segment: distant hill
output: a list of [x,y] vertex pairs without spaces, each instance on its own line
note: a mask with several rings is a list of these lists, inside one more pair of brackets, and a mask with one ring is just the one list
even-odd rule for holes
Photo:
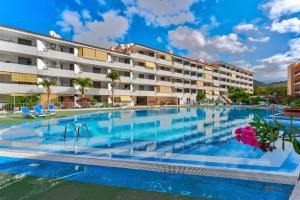
[[259,87],[267,85],[265,84],[267,83],[260,82],[262,81],[254,80],[254,86],[258,86]]
[[287,85],[287,81],[280,81],[276,82],[266,83],[256,80],[254,80],[254,86],[262,87],[263,86],[285,86]]

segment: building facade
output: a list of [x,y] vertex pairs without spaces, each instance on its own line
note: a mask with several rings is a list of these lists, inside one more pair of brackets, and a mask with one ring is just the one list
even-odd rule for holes
[[291,64],[288,68],[288,94],[291,95],[300,95],[300,62],[297,63],[293,64]]
[[52,87],[51,99],[58,102],[73,101],[79,94],[77,86],[73,84],[74,79],[88,77],[93,80],[93,87],[87,89],[85,93],[99,102],[111,102],[111,87],[110,80],[106,78],[107,73],[112,69],[118,70],[120,78],[115,87],[116,101],[136,105],[188,104],[196,102],[196,95],[198,91],[203,91],[208,99],[225,99],[229,87],[241,87],[252,93],[253,89],[253,73],[249,71],[221,62],[207,63],[197,61],[165,52],[138,44],[123,44],[107,49],[97,47],[67,40],[1,25],[0,30],[0,102],[6,102],[13,96],[24,95],[41,94],[41,102],[46,100],[46,90],[36,85],[44,79],[56,79],[57,85]]

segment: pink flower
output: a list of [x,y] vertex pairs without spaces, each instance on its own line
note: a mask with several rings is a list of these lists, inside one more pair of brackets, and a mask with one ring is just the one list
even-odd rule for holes
[[242,128],[237,128],[235,131],[236,136],[236,140],[245,144],[256,147],[260,148],[259,141],[258,141],[256,133],[254,129],[250,126],[246,126]]

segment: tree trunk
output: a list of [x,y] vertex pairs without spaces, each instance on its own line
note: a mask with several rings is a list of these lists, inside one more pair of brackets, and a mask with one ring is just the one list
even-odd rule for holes
[[112,107],[114,107],[114,83],[113,81],[111,85],[112,89]]
[[50,104],[50,88],[48,88],[47,92],[48,102],[48,107]]
[[82,87],[82,97],[84,100],[84,87]]

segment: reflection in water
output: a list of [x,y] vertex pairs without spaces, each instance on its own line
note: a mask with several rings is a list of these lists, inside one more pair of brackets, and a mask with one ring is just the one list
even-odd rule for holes
[[[2,133],[2,137],[6,140],[31,143],[53,145],[61,145],[67,147],[74,146],[74,153],[79,153],[81,148],[118,149],[127,152],[131,155],[140,151],[160,153],[173,153],[203,155],[239,156],[240,157],[257,157],[261,155],[245,145],[241,145],[232,138],[232,131],[236,128],[247,124],[253,118],[254,114],[266,115],[266,111],[257,109],[235,108],[230,109],[226,108],[174,108],[172,109],[138,110],[136,111],[117,111],[85,115],[61,119],[54,121],[50,120],[37,123],[29,123],[7,130]],[[68,136],[66,141],[62,141],[65,125],[72,123],[86,123],[92,135],[90,139],[83,128],[80,139],[76,141],[76,135],[72,129],[68,129]],[[68,147],[64,151],[71,151]]]

